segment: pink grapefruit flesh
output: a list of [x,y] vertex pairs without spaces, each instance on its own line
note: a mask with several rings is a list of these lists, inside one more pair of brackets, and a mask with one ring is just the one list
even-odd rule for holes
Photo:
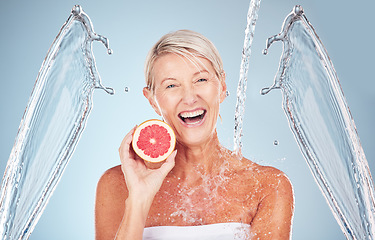
[[[166,123],[159,120],[153,119],[144,122],[137,127],[133,135],[132,146],[136,154],[144,160],[147,166],[152,166],[147,163],[160,163],[164,161],[173,151],[175,147],[176,140],[174,132],[172,128]],[[161,164],[158,164],[154,167],[161,166]]]

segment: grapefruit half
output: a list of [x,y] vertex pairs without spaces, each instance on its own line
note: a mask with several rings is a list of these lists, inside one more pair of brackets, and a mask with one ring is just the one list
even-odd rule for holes
[[167,158],[173,151],[175,147],[176,142],[176,138],[173,130],[168,124],[163,121],[155,119],[153,119],[144,122],[137,127],[133,135],[132,146],[136,154],[143,159],[147,167],[152,168],[156,168],[160,167]]

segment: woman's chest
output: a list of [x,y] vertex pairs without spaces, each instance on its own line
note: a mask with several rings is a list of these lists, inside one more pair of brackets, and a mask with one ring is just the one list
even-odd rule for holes
[[256,212],[259,202],[261,198],[255,186],[247,185],[241,185],[234,183],[225,183],[219,184],[209,184],[205,183],[199,184],[193,187],[182,187],[176,184],[175,186],[164,186],[155,197],[146,222],[146,226],[169,225],[181,225],[185,226],[194,225],[204,225],[225,222],[235,222],[250,223]]

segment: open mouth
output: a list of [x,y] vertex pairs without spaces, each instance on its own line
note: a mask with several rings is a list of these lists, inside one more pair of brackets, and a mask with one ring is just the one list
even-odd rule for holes
[[189,125],[191,125],[196,124],[201,122],[204,117],[206,113],[206,110],[199,109],[199,110],[188,112],[184,112],[179,114],[179,118],[185,123]]

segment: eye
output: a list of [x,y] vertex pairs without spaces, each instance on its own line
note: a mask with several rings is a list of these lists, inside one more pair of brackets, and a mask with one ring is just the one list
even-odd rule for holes
[[176,86],[175,84],[171,84],[166,87],[168,90],[168,88],[172,88]]
[[207,79],[203,78],[200,79],[196,81],[199,82],[204,82],[209,81]]

